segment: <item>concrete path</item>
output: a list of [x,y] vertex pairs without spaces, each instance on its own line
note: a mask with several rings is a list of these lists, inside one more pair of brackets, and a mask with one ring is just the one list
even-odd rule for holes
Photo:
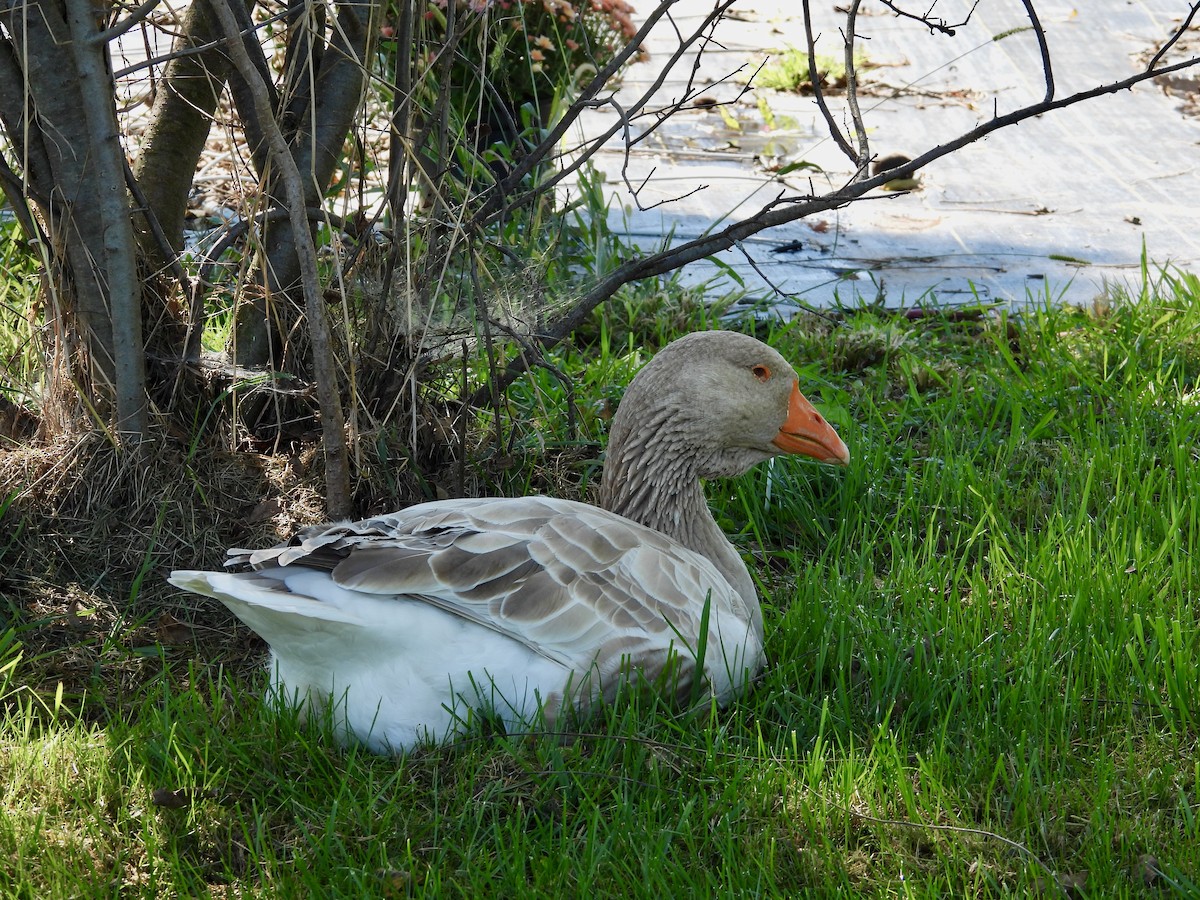
[[[847,208],[770,230],[719,257],[727,287],[739,280],[756,296],[772,295],[782,312],[797,301],[819,305],[884,296],[890,307],[918,303],[1025,302],[1030,295],[1087,304],[1109,282],[1136,283],[1143,245],[1152,261],[1200,271],[1200,118],[1196,117],[1198,66],[1176,82],[1172,94],[1150,83],[1006,129],[926,168],[918,191],[858,202]],[[811,97],[756,88],[722,113],[711,109],[686,109],[627,157],[618,143],[599,155],[615,203],[609,218],[614,227],[649,247],[671,232],[678,243],[753,212],[780,192],[781,182],[763,165],[806,161],[820,166],[822,174],[798,171],[784,178],[794,193],[844,181],[853,168],[832,143]],[[1035,35],[1029,30],[996,40],[995,36],[1028,23],[1019,0],[983,0],[953,39],[892,15],[877,0],[865,0],[857,27],[871,68],[862,102],[874,153],[916,155],[1002,113],[1041,99],[1044,89]],[[1134,74],[1189,10],[1185,0],[1113,0],[1073,4],[1037,2],[1053,53],[1058,97]],[[805,46],[799,0],[745,0],[717,30],[721,47],[701,58],[699,83],[718,80],[742,66],[745,73],[785,48]],[[626,104],[647,89],[676,43],[672,25],[660,22],[650,41],[651,58],[630,68],[616,97]],[[830,0],[813,3],[826,48],[840,52],[841,15]],[[687,34],[711,8],[712,0],[676,0],[673,22]],[[656,95],[665,103],[681,94],[688,68],[680,67]],[[692,283],[720,275],[720,267],[698,262],[683,272]],[[1200,53],[1200,23],[1194,23],[1176,60]],[[664,204],[641,212],[622,180],[622,166],[632,185],[647,179],[640,205]],[[952,1],[934,4],[935,14],[954,21],[970,4]],[[731,80],[705,89],[716,100],[732,100],[741,88]],[[614,118],[603,109],[587,116],[584,129],[594,134]],[[644,14],[653,0],[637,0]]]

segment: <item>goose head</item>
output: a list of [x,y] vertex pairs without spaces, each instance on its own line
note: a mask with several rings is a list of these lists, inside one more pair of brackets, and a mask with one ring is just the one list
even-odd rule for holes
[[795,371],[781,354],[755,338],[735,332],[713,331],[689,334],[663,348],[630,384],[613,423],[604,480],[610,490],[616,486],[609,479],[639,479],[635,473],[640,468],[663,477],[713,478],[738,476],[766,459],[783,454],[801,455],[831,464],[848,464],[849,452],[843,441],[800,391]]

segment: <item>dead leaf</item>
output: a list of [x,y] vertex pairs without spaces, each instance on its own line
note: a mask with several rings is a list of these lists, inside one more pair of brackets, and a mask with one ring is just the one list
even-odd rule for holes
[[192,800],[191,791],[187,789],[174,790],[163,788],[153,789],[151,797],[152,804],[159,807],[170,809],[181,809],[189,806]]
[[387,898],[412,896],[413,880],[411,875],[408,871],[393,869],[381,869],[376,872],[379,896]]
[[262,501],[256,505],[247,518],[247,524],[257,524],[271,520],[282,511],[282,506],[280,500],[276,498],[271,498]]
[[1140,875],[1142,883],[1148,886],[1155,884],[1162,876],[1158,861],[1154,855],[1147,853],[1139,856]]
[[194,643],[194,632],[191,626],[179,620],[168,613],[163,613],[156,622],[158,642],[164,645],[174,646]]
[[1088,872],[1080,872],[1078,873],[1068,873],[1056,875],[1060,887],[1068,896],[1075,897],[1083,896],[1088,879]]
[[151,791],[151,805],[169,809],[180,809],[185,808],[200,799],[217,799],[217,792],[211,789],[182,788],[178,789],[158,788]]
[[872,174],[879,174],[903,166],[912,161],[911,157],[903,154],[896,153],[879,158],[872,164]]
[[793,253],[802,251],[804,248],[804,243],[798,240],[794,240],[777,247],[772,248],[770,252],[775,253]]

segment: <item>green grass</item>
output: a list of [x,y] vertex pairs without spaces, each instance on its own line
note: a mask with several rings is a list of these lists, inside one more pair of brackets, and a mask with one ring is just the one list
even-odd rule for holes
[[41,317],[41,311],[34,299],[39,281],[35,258],[21,238],[19,229],[15,224],[0,221],[0,395],[16,402],[20,399],[18,389],[25,389],[36,382],[31,364],[36,354],[33,349],[33,336]]
[[[728,709],[681,717],[643,697],[604,712],[578,739],[484,735],[396,760],[336,748],[325,733],[264,712],[256,702],[263,683],[229,675],[219,659],[169,648],[149,691],[73,707],[41,676],[43,660],[17,658],[20,623],[0,647],[0,858],[0,895],[15,897],[224,895],[276,897],[529,896],[1022,896],[1067,885],[1073,896],[1196,896],[1200,890],[1200,382],[1200,279],[1146,270],[1144,287],[1097,310],[1031,308],[1019,317],[957,322],[935,316],[912,323],[863,311],[834,323],[812,318],[775,328],[768,338],[799,365],[805,389],[838,424],[854,460],[839,472],[784,459],[710,492],[717,512],[761,577],[771,664],[754,691]],[[554,361],[575,382],[579,443],[599,440],[610,403],[645,354],[630,345],[657,338],[629,310]],[[547,445],[566,446],[558,379],[540,370],[509,403],[527,464],[538,461],[534,427],[557,426]],[[521,468],[512,485],[539,480]]]
[[[772,57],[755,76],[754,81],[756,87],[789,92],[812,92],[808,51],[795,48],[789,48]],[[822,88],[827,91],[843,91],[846,87],[846,67],[844,54],[817,53],[816,65]],[[860,71],[868,66],[866,54],[855,52],[855,68]]]

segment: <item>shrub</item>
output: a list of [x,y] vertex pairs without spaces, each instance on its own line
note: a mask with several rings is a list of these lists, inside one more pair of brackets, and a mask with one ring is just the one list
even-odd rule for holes
[[[502,98],[510,112],[518,112],[525,104],[532,103],[543,124],[551,119],[554,98],[568,96],[608,64],[637,30],[631,18],[634,9],[624,0],[471,0],[457,0],[457,27],[464,29],[458,44],[458,72],[468,84],[472,73],[485,72],[491,89],[485,90],[484,107],[490,109]],[[426,16],[438,36],[445,37],[447,0],[433,0]]]

